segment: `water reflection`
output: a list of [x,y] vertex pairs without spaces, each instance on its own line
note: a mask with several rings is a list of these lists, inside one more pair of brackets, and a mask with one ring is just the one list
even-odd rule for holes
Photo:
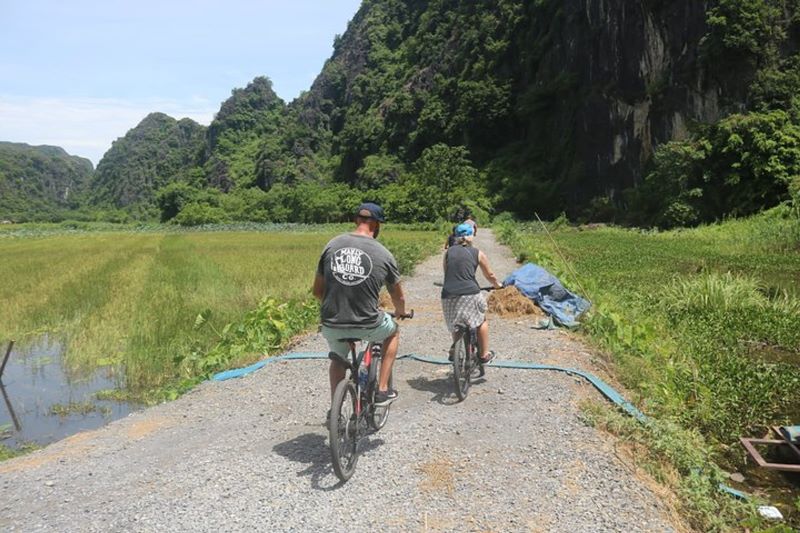
[[4,386],[2,381],[0,381],[0,394],[1,392],[8,412],[13,422],[13,426],[17,432],[21,431],[21,425],[17,417]]
[[127,403],[94,399],[94,395],[98,390],[118,388],[112,369],[103,369],[81,377],[69,374],[63,361],[64,345],[46,335],[25,346],[18,345],[12,351],[4,371],[0,388],[5,407],[0,409],[0,443],[10,447],[17,447],[30,442],[44,445],[81,431],[97,428],[112,420],[125,416],[138,406]]

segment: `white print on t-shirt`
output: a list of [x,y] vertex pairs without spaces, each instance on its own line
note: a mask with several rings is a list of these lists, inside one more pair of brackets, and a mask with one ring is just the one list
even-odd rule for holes
[[348,247],[336,250],[332,255],[330,267],[333,275],[336,280],[345,285],[351,286],[358,285],[368,278],[371,273],[373,266],[372,260],[368,254],[357,248]]

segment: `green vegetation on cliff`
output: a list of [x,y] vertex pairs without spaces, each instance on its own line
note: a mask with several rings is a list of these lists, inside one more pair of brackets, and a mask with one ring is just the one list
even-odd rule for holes
[[69,155],[62,148],[51,146],[33,146],[17,143],[0,142],[0,219],[15,221],[39,220],[44,221],[57,220],[65,216],[68,211],[77,207],[81,195],[86,189],[93,170],[91,162],[86,159]]
[[634,206],[626,221],[670,227],[689,225],[717,220],[727,216],[748,215],[775,205],[800,191],[800,4],[779,0],[719,0],[708,12],[709,29],[701,48],[710,74],[719,78],[731,105],[741,109],[715,123],[697,124],[688,138],[663,144],[656,152],[651,171],[641,188],[632,194]]
[[536,211],[547,217],[565,212],[572,218],[669,227],[750,214],[785,201],[800,184],[800,6],[787,0],[730,0],[633,3],[619,0],[604,3],[507,0],[364,0],[309,90],[288,105],[276,96],[267,77],[257,77],[244,88],[234,89],[208,128],[154,113],[115,143],[97,167],[87,208],[124,209],[126,214],[105,213],[99,218],[156,218],[190,224],[228,220],[338,220],[353,203],[367,199],[383,200],[399,218],[448,218],[465,209],[509,210],[526,219]]
[[154,218],[155,213],[152,209],[156,190],[176,181],[203,185],[204,178],[201,170],[197,168],[204,145],[206,128],[189,119],[176,120],[162,113],[152,113],[122,138],[116,140],[100,162],[91,183],[90,203],[94,206],[113,208],[124,208],[140,218]]
[[234,89],[230,98],[224,102],[208,129],[205,158],[205,170],[208,183],[221,190],[227,191],[235,187],[252,187],[256,185],[256,165],[259,152],[267,139],[280,135],[285,125],[286,108],[284,102],[274,93],[270,80],[264,77],[257,77],[243,89]]
[[[535,210],[553,216],[564,210],[573,217],[662,226],[682,225],[753,213],[787,199],[799,170],[798,117],[800,27],[796,5],[777,0],[720,0],[705,8],[696,2],[652,3],[639,7],[612,1],[604,11],[546,0],[532,3],[513,0],[466,2],[365,1],[335,45],[333,53],[309,91],[285,107],[272,92],[268,81],[261,78],[233,94],[210,129],[209,147],[217,137],[238,140],[205,162],[207,182],[225,191],[255,186],[266,192],[279,184],[277,197],[301,186],[296,196],[327,194],[341,200],[336,183],[351,187],[350,202],[368,198],[383,201],[401,218],[450,217],[471,199],[472,207],[509,209],[526,218]],[[474,170],[453,196],[446,183],[465,165]],[[257,219],[280,217],[268,209],[254,209]],[[295,220],[313,220],[316,214],[293,214]]]

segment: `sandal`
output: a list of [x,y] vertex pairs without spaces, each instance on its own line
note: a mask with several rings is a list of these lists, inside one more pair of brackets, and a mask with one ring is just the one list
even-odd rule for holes
[[484,364],[489,364],[496,356],[495,352],[492,350],[490,350],[485,358],[483,357],[478,358],[480,359],[481,364],[486,365]]

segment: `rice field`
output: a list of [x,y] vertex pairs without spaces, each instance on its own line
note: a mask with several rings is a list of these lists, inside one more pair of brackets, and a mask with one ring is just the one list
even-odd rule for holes
[[[63,344],[65,371],[77,380],[102,366],[115,370],[120,386],[133,390],[154,389],[186,376],[178,362],[191,354],[202,354],[216,343],[225,324],[235,322],[267,296],[279,301],[308,299],[315,266],[324,243],[345,228],[326,226],[316,228],[302,227],[295,231],[152,231],[49,231],[0,239],[0,347],[10,338],[23,345],[34,344],[44,335]],[[435,247],[439,240],[438,232],[385,228],[381,237],[406,268]],[[203,327],[198,327],[198,315],[202,316]]]

